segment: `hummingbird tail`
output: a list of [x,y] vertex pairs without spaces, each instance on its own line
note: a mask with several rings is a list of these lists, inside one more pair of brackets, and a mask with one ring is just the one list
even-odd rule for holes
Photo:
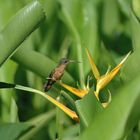
[[55,82],[56,81],[51,81],[51,80],[47,82],[44,87],[44,92],[45,92],[49,91],[52,86]]
[[50,91],[48,90],[53,86],[49,85],[44,87],[44,92]]

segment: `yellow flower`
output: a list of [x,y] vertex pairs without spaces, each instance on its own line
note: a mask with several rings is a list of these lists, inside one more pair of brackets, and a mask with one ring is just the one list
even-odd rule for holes
[[90,53],[88,50],[89,49],[86,49],[88,57],[89,60],[91,65],[93,74],[95,77],[97,81],[96,87],[96,91],[94,92],[97,98],[98,99],[99,99],[98,95],[99,95],[100,90],[104,88],[114,77],[118,72],[122,66],[123,64],[126,60],[130,54],[132,52],[129,52],[126,56],[113,70],[109,72],[107,70],[107,73],[105,75],[101,76],[100,75],[100,74],[96,66]]
[[89,90],[87,89],[78,89],[65,84],[61,82],[59,82],[60,85],[72,93],[81,98],[82,98],[87,94]]
[[[86,50],[87,54],[92,70],[93,74],[95,77],[97,81],[96,88],[95,92],[94,90],[95,95],[99,101],[99,94],[100,90],[104,88],[115,76],[119,71],[122,66],[130,54],[132,52],[129,52],[126,56],[114,69],[109,72],[108,70],[105,75],[100,76],[100,75],[99,71],[95,64],[93,59],[89,51],[88,50],[87,48]],[[81,98],[83,98],[89,91],[88,87],[87,89],[78,89],[65,84],[61,82],[59,82],[60,85],[77,96]],[[73,119],[78,121],[79,119],[75,112],[66,107],[60,103],[56,102],[53,98],[53,103],[57,105],[60,108],[72,118],[73,118]],[[104,108],[108,106],[108,105],[111,101],[111,94],[109,91],[109,100],[106,102],[101,104]]]

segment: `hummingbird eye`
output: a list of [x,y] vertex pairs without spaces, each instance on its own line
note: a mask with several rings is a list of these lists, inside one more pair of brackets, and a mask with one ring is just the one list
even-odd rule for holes
[[68,59],[64,58],[62,58],[60,62],[60,64],[66,64],[70,61]]
[[64,63],[67,63],[68,61],[69,60],[65,60]]

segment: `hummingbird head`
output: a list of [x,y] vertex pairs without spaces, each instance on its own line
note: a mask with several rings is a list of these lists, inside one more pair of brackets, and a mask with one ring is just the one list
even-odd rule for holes
[[70,60],[66,58],[63,58],[61,59],[59,64],[63,64],[66,65],[70,63],[80,63],[82,62],[71,60]]
[[70,61],[70,60],[66,58],[63,58],[61,59],[59,64],[62,64],[67,65]]

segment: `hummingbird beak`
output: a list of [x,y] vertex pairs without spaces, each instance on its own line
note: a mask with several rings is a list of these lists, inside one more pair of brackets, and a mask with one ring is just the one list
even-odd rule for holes
[[69,60],[69,63],[83,63],[81,61]]

